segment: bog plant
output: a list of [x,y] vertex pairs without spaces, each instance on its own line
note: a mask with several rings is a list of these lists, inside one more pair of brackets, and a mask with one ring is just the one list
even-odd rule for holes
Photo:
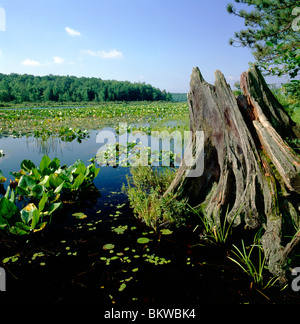
[[[15,178],[8,187],[4,195],[0,200],[0,230],[13,234],[19,235],[23,235],[42,230],[51,219],[52,214],[62,205],[62,201],[66,201],[75,198],[78,193],[87,188],[92,184],[94,178],[98,175],[99,171],[94,164],[87,166],[80,160],[77,161],[69,167],[60,165],[60,161],[56,158],[52,160],[47,156],[43,156],[38,168],[31,160],[24,160],[21,164],[21,171],[11,173]],[[0,170],[0,181],[3,185],[6,179]]]
[[176,174],[173,169],[167,167],[159,168],[140,166],[131,169],[132,177],[127,177],[127,188],[123,187],[129,198],[130,204],[133,209],[136,216],[144,221],[147,226],[151,226],[155,229],[162,224],[180,223],[184,219],[184,215],[186,211],[186,200],[177,200],[174,194],[164,195]]

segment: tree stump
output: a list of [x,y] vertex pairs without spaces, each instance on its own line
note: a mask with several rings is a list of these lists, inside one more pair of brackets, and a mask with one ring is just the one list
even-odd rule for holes
[[[200,207],[205,211],[205,217],[220,223],[228,211],[227,221],[234,221],[234,226],[243,226],[247,229],[255,229],[263,225],[265,230],[262,240],[263,247],[268,259],[269,270],[274,275],[285,277],[284,265],[287,257],[293,248],[298,242],[299,236],[285,246],[283,235],[283,221],[292,220],[299,225],[300,197],[300,158],[289,145],[285,138],[294,139],[300,135],[297,127],[271,92],[257,67],[241,75],[241,87],[245,94],[236,98],[221,71],[215,71],[216,80],[214,86],[207,83],[197,67],[193,70],[188,98],[190,117],[190,129],[193,135],[189,144],[191,152],[196,152],[196,131],[205,131],[204,148],[205,155],[204,162],[205,166],[203,176],[196,178],[188,177],[190,170],[183,162],[179,169],[176,177],[167,192],[175,192],[180,197],[189,197],[189,205]],[[200,152],[195,158],[200,164],[201,156]]]

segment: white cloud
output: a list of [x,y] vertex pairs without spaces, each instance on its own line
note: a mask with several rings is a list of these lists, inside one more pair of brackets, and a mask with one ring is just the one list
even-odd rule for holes
[[70,36],[81,36],[81,33],[80,32],[73,29],[69,27],[66,27],[65,30]]
[[26,66],[30,66],[34,67],[35,66],[41,66],[42,64],[38,61],[27,59],[23,61],[22,64],[22,65]]
[[90,50],[86,50],[82,51],[82,53],[90,56],[97,57],[104,59],[120,59],[124,57],[123,53],[114,49],[115,50],[104,51],[106,50],[94,51]]
[[231,81],[239,81],[240,79],[240,77],[236,76],[227,76],[227,79]]
[[54,63],[57,64],[62,64],[66,61],[64,60],[66,59],[57,56],[53,57]]

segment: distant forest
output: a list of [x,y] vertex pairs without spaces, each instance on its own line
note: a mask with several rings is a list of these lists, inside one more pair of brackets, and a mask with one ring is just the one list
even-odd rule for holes
[[187,100],[187,93],[172,93],[172,98],[174,102],[186,102]]
[[97,102],[112,101],[172,101],[172,96],[171,94],[144,83],[132,83],[128,81],[123,82],[119,81],[102,80],[99,78],[92,78],[68,76],[57,76],[51,75],[40,77],[40,76],[12,74],[8,75],[0,74],[0,102],[8,103],[12,102],[16,103],[31,102],[89,102],[93,101]]

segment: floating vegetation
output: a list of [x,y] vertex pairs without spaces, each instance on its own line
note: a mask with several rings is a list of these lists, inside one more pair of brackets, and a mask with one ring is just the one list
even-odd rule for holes
[[[166,124],[166,120],[184,121],[184,127],[188,130],[189,121],[188,118],[188,103],[160,102],[145,102],[117,103],[111,102],[85,107],[62,108],[26,109],[0,109],[0,135],[19,137],[32,135],[41,138],[46,138],[52,135],[56,136],[66,141],[78,140],[79,142],[89,137],[88,131],[102,128],[106,126],[112,126],[124,121],[134,124],[150,123],[153,130],[155,130],[155,124],[159,123],[159,128]],[[176,122],[164,128],[171,129],[178,129]],[[131,127],[127,131],[133,131]]]
[[173,231],[172,231],[168,229],[163,229],[160,231],[162,235],[169,235],[173,234]]
[[103,246],[103,250],[113,250],[115,247],[115,245],[113,244],[106,244]]
[[141,238],[140,237],[137,241],[137,243],[142,244],[146,244],[150,242],[150,239],[149,239],[145,237]]
[[112,227],[112,231],[120,235],[124,234],[125,232],[128,228],[127,224],[126,226],[124,226],[120,225],[120,226],[116,228],[114,227]]
[[165,258],[159,257],[154,254],[150,255],[146,254],[142,256],[145,258],[145,262],[148,262],[157,266],[158,265],[165,265],[171,263],[171,260],[166,260]]
[[81,219],[80,220],[87,218],[87,216],[83,213],[75,213],[71,215],[77,219]]

